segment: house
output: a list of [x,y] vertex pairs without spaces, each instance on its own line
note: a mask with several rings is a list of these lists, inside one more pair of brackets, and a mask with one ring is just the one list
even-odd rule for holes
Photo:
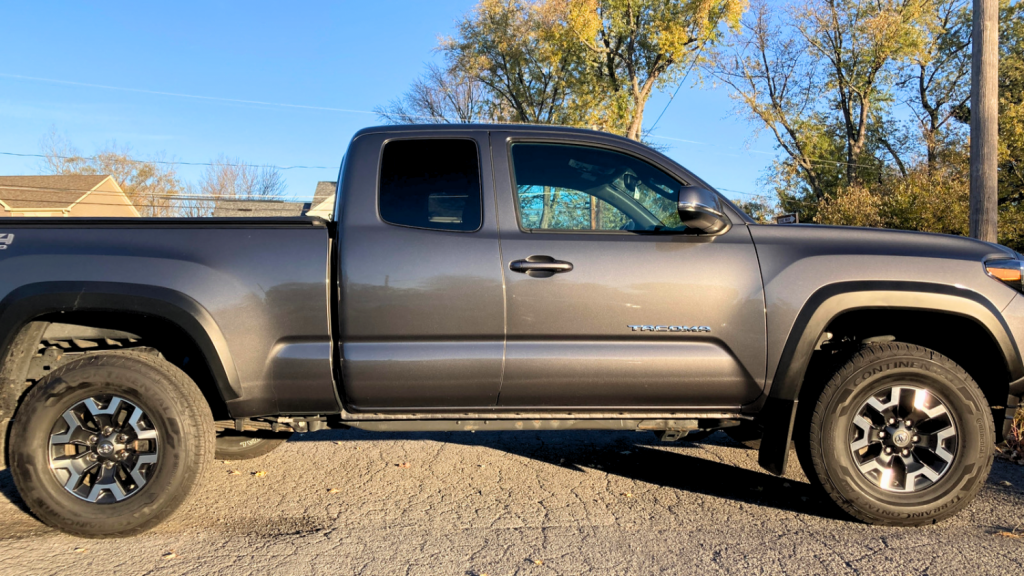
[[140,213],[114,179],[108,175],[50,175],[46,176],[0,176],[0,217],[139,217]]
[[308,203],[265,200],[222,200],[217,202],[212,217],[281,217],[302,216],[303,212],[309,205]]
[[313,200],[310,204],[311,207],[305,214],[309,216],[318,216],[325,219],[330,220],[333,214],[335,202],[335,198],[337,183],[329,181],[322,181],[317,184],[315,191]]

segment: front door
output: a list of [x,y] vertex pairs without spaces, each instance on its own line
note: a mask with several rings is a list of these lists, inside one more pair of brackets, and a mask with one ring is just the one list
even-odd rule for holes
[[693,179],[677,166],[641,147],[598,138],[589,146],[540,134],[533,139],[520,133],[492,133],[492,140],[507,313],[505,366],[498,406],[563,408],[670,407],[733,408],[752,401],[762,392],[765,372],[765,318],[763,292],[755,250],[747,227],[734,216],[734,227],[715,238],[688,234],[676,211],[678,188]]

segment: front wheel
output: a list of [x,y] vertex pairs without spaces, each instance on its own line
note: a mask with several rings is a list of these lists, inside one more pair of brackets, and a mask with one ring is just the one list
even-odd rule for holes
[[211,412],[200,390],[183,372],[160,358],[141,353],[119,352],[90,355],[58,367],[29,391],[15,415],[8,447],[12,474],[18,491],[34,514],[45,523],[73,535],[92,537],[125,536],[140,533],[158,524],[176,510],[191,493],[213,455],[214,431]]
[[810,480],[817,481],[840,507],[859,520],[875,524],[910,526],[934,523],[955,514],[969,504],[986,480],[993,461],[994,424],[984,395],[972,378],[958,365],[941,354],[919,346],[895,342],[870,346],[857,353],[826,385],[809,419],[807,441],[798,445],[801,464]]

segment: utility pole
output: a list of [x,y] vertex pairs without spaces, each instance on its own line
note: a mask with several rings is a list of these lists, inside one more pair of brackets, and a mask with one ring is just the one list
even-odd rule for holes
[[995,242],[997,238],[997,200],[998,94],[998,48],[999,0],[973,0],[972,58],[970,138],[970,236],[986,241]]

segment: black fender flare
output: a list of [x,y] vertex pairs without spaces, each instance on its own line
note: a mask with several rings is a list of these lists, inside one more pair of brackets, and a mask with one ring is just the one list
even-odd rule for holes
[[8,349],[21,327],[43,315],[76,311],[130,313],[145,317],[157,318],[177,326],[191,338],[205,357],[221,397],[226,401],[240,398],[242,389],[226,340],[210,313],[196,301],[183,293],[163,287],[132,283],[55,281],[28,284],[15,289],[0,301],[0,354]]
[[834,319],[847,312],[870,309],[892,309],[934,311],[970,318],[986,330],[1001,350],[1011,381],[1024,377],[1024,368],[1017,345],[999,309],[979,293],[955,286],[921,282],[856,281],[831,284],[816,291],[806,302],[795,320],[784,348],[767,399],[758,416],[763,432],[758,464],[773,474],[784,475],[787,466],[790,442],[796,418],[798,400],[806,371],[819,337]]

